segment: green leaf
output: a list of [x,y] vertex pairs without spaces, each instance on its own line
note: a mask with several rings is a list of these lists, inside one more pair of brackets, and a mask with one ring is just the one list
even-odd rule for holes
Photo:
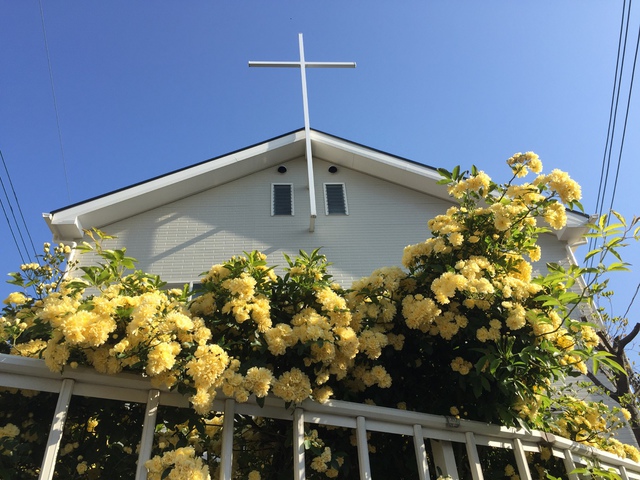
[[16,272],[8,274],[14,279],[10,280],[7,280],[6,283],[22,287],[24,286],[24,280],[21,274],[17,272]]
[[606,271],[630,271],[630,269],[626,267],[630,264],[623,262],[614,262],[606,267]]
[[585,255],[584,259],[585,261],[597,254],[601,252],[602,250],[601,248],[597,248],[597,249],[592,250]]
[[76,246],[75,249],[83,253],[85,253],[94,250],[94,247],[90,244],[86,242],[83,242],[83,243]]
[[620,223],[616,223],[614,224],[610,224],[603,229],[603,232],[607,233],[611,233],[612,231],[622,229],[624,226],[625,225]]
[[598,221],[597,229],[602,230],[600,231],[604,230],[604,229],[606,225],[607,215],[605,214],[606,215],[601,215]]
[[626,227],[627,224],[625,218],[618,212],[614,210],[611,210],[611,213],[618,219],[620,223]]
[[452,178],[452,174],[447,169],[443,168],[438,168],[437,171],[443,178],[451,180],[450,179]]
[[485,376],[481,376],[480,379],[483,389],[487,391],[491,391],[491,386],[489,382]]
[[134,269],[136,260],[132,258],[128,257],[126,257],[122,259],[121,263],[125,268],[130,269]]
[[489,370],[492,375],[494,375],[501,364],[501,360],[499,359],[495,359],[490,363],[490,367]]
[[626,376],[628,374],[626,370],[617,362],[612,359],[613,355],[607,352],[600,351],[593,354],[594,369],[594,373],[597,373],[596,364],[596,360],[600,364],[602,364],[611,369],[616,371],[621,374]]
[[583,212],[585,211],[583,206],[582,203],[576,200],[572,202],[571,203],[571,208],[576,207],[580,210],[579,211]]
[[91,311],[94,309],[94,305],[93,302],[86,302],[79,305],[77,310],[80,311]]

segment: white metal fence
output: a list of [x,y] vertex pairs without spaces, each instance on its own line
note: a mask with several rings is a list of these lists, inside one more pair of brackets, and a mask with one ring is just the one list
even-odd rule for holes
[[[330,401],[323,405],[308,400],[293,409],[286,409],[282,400],[269,397],[261,408],[251,399],[246,403],[238,403],[222,396],[214,402],[214,410],[224,413],[220,480],[230,479],[232,474],[233,436],[233,415],[249,415],[293,421],[293,479],[300,480],[305,479],[304,424],[312,424],[356,429],[359,477],[363,480],[372,478],[369,460],[367,432],[379,432],[413,437],[419,480],[436,478],[435,472],[430,472],[427,456],[427,441],[437,473],[461,479],[454,451],[454,443],[464,445],[470,478],[474,480],[491,479],[484,477],[478,452],[478,445],[512,450],[517,464],[517,472],[521,479],[532,479],[526,452],[539,452],[542,445],[550,448],[554,456],[563,460],[569,480],[580,480],[580,476],[571,472],[588,461],[595,462],[603,469],[613,468],[623,480],[640,479],[640,464],[546,433],[513,429],[464,420],[454,421],[444,417],[340,401]],[[151,456],[158,407],[162,405],[189,408],[186,398],[175,392],[162,391],[152,388],[148,380],[132,374],[102,375],[88,368],[66,369],[62,375],[50,372],[41,360],[0,354],[0,386],[57,393],[58,397],[40,473],[40,480],[52,480],[70,400],[72,395],[146,404],[146,409],[139,450],[136,480],[146,479],[147,474],[144,464]]]

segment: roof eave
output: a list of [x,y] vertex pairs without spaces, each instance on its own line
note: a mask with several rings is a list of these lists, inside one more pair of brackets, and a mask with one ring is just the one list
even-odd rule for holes
[[[304,130],[298,130],[252,146],[130,186],[45,214],[45,219],[56,241],[76,241],[83,237],[83,228],[103,227],[112,223],[235,180],[258,171],[304,156]],[[313,154],[316,158],[378,178],[454,203],[445,186],[437,183],[441,178],[435,168],[374,149],[312,129],[311,134]],[[575,212],[567,211],[567,227],[555,232],[558,239],[571,245],[579,242],[587,231],[588,216]]]
[[585,236],[590,230],[589,224],[593,222],[594,217],[579,212],[571,211],[567,211],[567,221],[565,227],[555,232],[557,238],[570,246],[577,246],[583,244],[585,241]]
[[58,241],[74,241],[83,237],[83,228],[107,225],[111,223],[178,200],[235,180],[243,176],[303,155],[304,151],[304,131],[296,131],[284,136],[275,138],[243,150],[238,151],[128,187],[63,208],[44,215],[50,229]]

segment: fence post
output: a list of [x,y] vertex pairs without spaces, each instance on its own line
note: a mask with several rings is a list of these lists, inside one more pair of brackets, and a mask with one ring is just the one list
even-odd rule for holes
[[305,458],[304,435],[304,412],[302,408],[297,408],[294,410],[293,429],[293,450],[294,480],[305,480]]
[[451,441],[438,440],[430,439],[436,470],[436,475],[450,476],[455,480],[459,479],[455,458]]
[[478,453],[474,435],[472,432],[465,432],[466,442],[466,447],[468,458],[470,468],[473,480],[484,480],[482,469]]
[[563,461],[569,480],[581,480],[577,473],[570,473],[577,468],[573,460],[572,453],[569,449],[565,450],[564,451],[565,456]]
[[624,466],[620,466],[619,469],[620,475],[622,478],[622,480],[629,480],[629,476],[628,476],[626,468]]
[[413,438],[419,476],[419,480],[429,480],[430,478],[427,456],[423,433],[422,428],[418,423],[412,427],[414,432]]
[[61,387],[52,421],[49,435],[40,473],[39,480],[51,480],[53,476],[58,452],[62,438],[65,423],[73,390],[74,380],[68,379],[64,379],[61,383]]
[[359,466],[360,480],[371,480],[371,473],[370,469],[369,456],[366,425],[364,417],[358,416],[356,419],[356,428],[357,446]]
[[233,444],[234,426],[235,404],[234,400],[231,398],[225,399],[223,426],[221,455],[220,476],[220,480],[231,480],[233,457]]
[[531,474],[524,449],[521,441],[519,438],[515,438],[513,441],[514,452],[516,460],[519,475],[521,479],[526,480],[532,480]]
[[153,446],[156,419],[160,396],[159,390],[149,390],[144,420],[137,465],[136,476],[136,480],[146,480],[147,476],[147,470],[145,466],[145,462],[150,459]]

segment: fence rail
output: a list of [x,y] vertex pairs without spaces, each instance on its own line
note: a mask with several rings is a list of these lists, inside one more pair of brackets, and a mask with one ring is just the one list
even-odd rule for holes
[[[521,430],[476,422],[401,410],[332,400],[323,405],[309,400],[293,408],[286,408],[283,401],[274,397],[267,397],[263,406],[259,406],[252,397],[245,403],[239,403],[221,394],[214,402],[213,409],[224,414],[220,480],[229,480],[232,475],[233,435],[233,420],[235,415],[248,415],[293,421],[293,479],[300,480],[305,479],[304,424],[351,428],[356,431],[359,472],[360,480],[372,479],[367,438],[367,432],[379,432],[413,437],[419,480],[430,480],[436,472],[430,472],[425,441],[430,443],[433,463],[441,474],[451,476],[454,480],[460,478],[453,443],[464,444],[472,480],[484,480],[477,446],[484,446],[513,450],[520,479],[532,479],[526,456],[527,452],[539,452],[541,445],[550,448],[553,455],[563,460],[569,480],[580,480],[580,475],[570,472],[589,461],[595,461],[604,469],[613,469],[624,480],[640,480],[640,464],[548,433]],[[146,479],[147,472],[143,465],[151,456],[157,409],[161,405],[189,408],[188,400],[178,393],[152,387],[149,380],[134,374],[103,375],[83,366],[76,369],[66,368],[62,375],[49,371],[42,360],[0,354],[0,386],[57,393],[58,397],[39,478],[43,480],[52,479],[70,401],[72,395],[147,404],[141,433],[136,480]]]

